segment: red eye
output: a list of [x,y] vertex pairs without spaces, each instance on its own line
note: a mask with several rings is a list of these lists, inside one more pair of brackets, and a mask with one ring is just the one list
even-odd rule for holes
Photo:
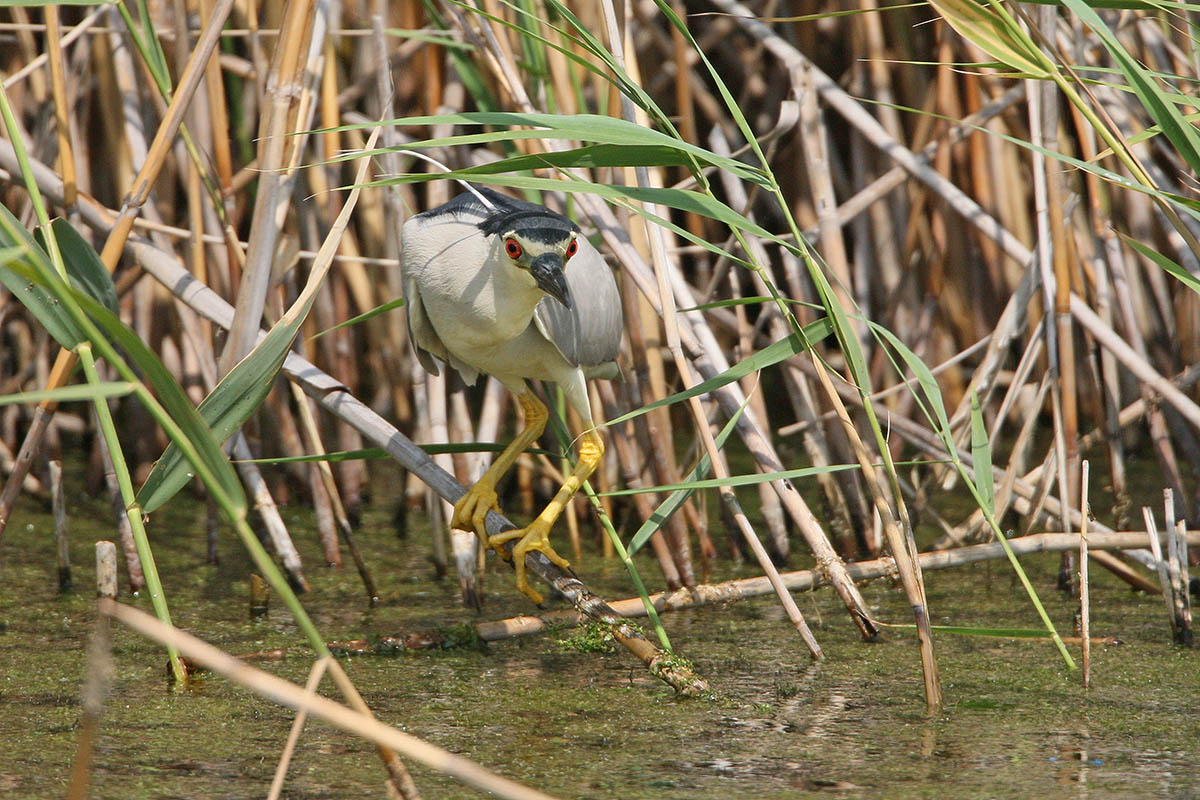
[[505,252],[514,260],[519,258],[522,254],[522,249],[519,243],[514,238],[508,238],[505,242]]
[[568,246],[565,254],[567,259],[571,258],[577,253],[578,249],[578,243],[577,239],[572,239]]

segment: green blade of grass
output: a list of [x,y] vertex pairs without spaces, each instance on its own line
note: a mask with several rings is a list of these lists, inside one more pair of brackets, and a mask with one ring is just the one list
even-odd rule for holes
[[932,412],[925,411],[936,433],[947,450],[952,463],[971,493],[996,538],[1001,544],[1010,563],[1062,657],[1070,669],[1076,669],[1075,662],[1066,648],[1041,600],[996,520],[991,505],[985,499],[977,482],[971,479],[958,453],[936,380],[932,373],[922,360],[892,333],[881,326],[873,328],[888,341],[916,376]]
[[93,384],[80,384],[51,389],[0,395],[0,405],[31,403],[38,403],[48,400],[58,403],[102,399],[124,396],[133,392],[137,386],[130,382],[116,381],[118,382],[101,382]]
[[341,131],[376,125],[440,126],[445,125],[500,125],[503,130],[423,140],[403,145],[402,149],[430,148],[529,139],[552,139],[595,143],[609,146],[601,149],[581,148],[543,155],[554,159],[559,166],[586,166],[588,160],[604,157],[615,160],[612,165],[620,165],[619,153],[636,159],[633,166],[650,152],[673,151],[681,156],[670,156],[675,162],[683,155],[694,168],[702,163],[730,171],[742,178],[757,183],[763,182],[762,172],[730,157],[719,155],[701,147],[620,118],[593,114],[566,115],[512,112],[463,112],[457,113],[400,118],[380,123],[343,126],[329,130]]
[[[67,268],[68,278],[75,287],[84,291],[103,305],[112,313],[119,314],[117,291],[111,275],[94,249],[67,220],[59,218],[52,221],[51,228]],[[44,244],[40,229],[34,236],[40,244]]]
[[1200,278],[1187,271],[1184,267],[1161,253],[1156,251],[1134,238],[1124,234],[1119,234],[1128,245],[1142,255],[1178,279],[1193,291],[1200,293]]
[[681,491],[694,491],[721,488],[727,486],[738,487],[758,484],[780,480],[788,480],[860,468],[858,464],[844,464],[819,467],[807,467],[771,472],[732,475],[726,478],[698,479],[690,478],[679,483],[659,485],[648,487],[625,489],[599,493],[599,496],[625,496],[644,493],[655,493]]
[[1048,61],[1012,16],[997,3],[987,4],[973,0],[931,0],[931,4],[949,25],[966,39],[994,58],[1018,72],[1037,78],[1049,77]]
[[970,396],[971,428],[971,447],[974,470],[975,485],[987,513],[995,514],[994,478],[990,444],[977,393],[972,388]]
[[19,252],[18,258],[10,257],[0,262],[0,283],[7,287],[15,299],[22,303],[59,345],[67,349],[72,349],[85,339],[83,332],[67,309],[34,276],[53,271],[49,257],[28,231],[4,206],[0,205],[0,245],[9,253]]
[[1169,99],[1150,73],[1127,51],[1100,16],[1086,3],[1079,0],[1063,0],[1064,5],[1074,13],[1102,42],[1143,105],[1146,111],[1167,137],[1177,152],[1186,162],[1194,174],[1200,174],[1200,135],[1193,126],[1184,119],[1177,106]]
[[400,307],[404,306],[405,302],[404,298],[397,298],[390,301],[315,334],[308,341],[312,341],[331,332],[356,325]]

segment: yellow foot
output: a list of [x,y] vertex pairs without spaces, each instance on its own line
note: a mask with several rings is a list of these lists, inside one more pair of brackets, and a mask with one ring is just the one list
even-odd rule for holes
[[488,511],[500,512],[497,493],[491,483],[481,479],[466,492],[456,503],[450,525],[454,529],[474,531],[486,545],[487,539],[485,521]]
[[542,596],[529,585],[526,579],[525,556],[528,551],[533,550],[541,552],[551,561],[563,569],[569,569],[569,562],[554,551],[549,541],[550,526],[536,521],[524,529],[514,529],[488,538],[488,544],[498,552],[503,552],[499,546],[511,540],[520,538],[512,549],[512,557],[516,573],[516,587],[536,604],[542,604]]

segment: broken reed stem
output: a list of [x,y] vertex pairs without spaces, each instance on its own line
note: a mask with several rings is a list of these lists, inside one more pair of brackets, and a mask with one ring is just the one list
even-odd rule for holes
[[1176,544],[1176,551],[1178,556],[1180,576],[1179,581],[1179,602],[1181,603],[1185,628],[1185,634],[1181,643],[1189,646],[1193,643],[1192,620],[1192,608],[1190,596],[1189,559],[1185,523],[1182,519],[1175,523],[1172,533],[1172,537]]
[[67,531],[68,527],[64,491],[62,481],[62,465],[58,459],[48,461],[48,467],[56,548],[59,593],[64,593],[72,589],[72,584]]
[[1150,549],[1154,559],[1160,587],[1173,640],[1175,639],[1176,621],[1174,610],[1173,585],[1170,578],[1168,564],[1164,558],[1157,528],[1152,512],[1149,507],[1143,506],[1142,510],[1143,518],[1149,540]]
[[1178,644],[1190,646],[1192,641],[1190,598],[1188,594],[1187,565],[1187,542],[1185,538],[1177,535],[1174,493],[1171,488],[1163,489],[1165,521],[1165,533],[1167,537],[1168,569],[1171,584],[1172,612],[1174,623],[1174,642]]
[[[112,672],[110,620],[106,614],[100,613],[91,637],[88,666],[81,695],[82,714],[79,724],[78,742],[67,796],[68,800],[84,800],[90,781],[97,728],[106,698],[111,688]],[[102,610],[104,602],[112,602],[117,592],[117,558],[115,545],[109,541],[99,541],[95,543],[97,594]]]
[[1088,533],[1089,510],[1088,503],[1089,477],[1089,461],[1084,459],[1081,464],[1080,493],[1081,491],[1080,510],[1081,521],[1079,541],[1080,599],[1080,634],[1082,641],[1082,653],[1081,660],[1083,685],[1085,689],[1090,687],[1090,667],[1091,663],[1090,632],[1090,594],[1088,564],[1088,552],[1089,548]]

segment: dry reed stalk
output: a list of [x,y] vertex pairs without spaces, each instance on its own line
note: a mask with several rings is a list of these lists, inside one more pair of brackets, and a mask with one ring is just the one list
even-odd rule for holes
[[296,591],[307,593],[310,587],[304,575],[300,556],[293,543],[266,482],[256,464],[252,463],[254,456],[243,433],[234,433],[231,453],[240,476],[245,485],[253,508],[258,512],[277,555],[280,559],[289,581]]
[[55,114],[59,155],[59,167],[64,183],[64,204],[69,211],[74,207],[77,191],[74,149],[72,145],[67,92],[64,77],[65,67],[60,32],[58,6],[49,5],[44,8],[47,52]]
[[943,706],[943,696],[930,625],[929,611],[912,528],[902,497],[896,496],[889,498],[896,505],[894,514],[887,492],[877,472],[872,455],[862,441],[826,370],[814,355],[813,364],[829,399],[833,403],[857,457],[863,477],[874,502],[875,511],[881,521],[905,593],[913,612],[920,647],[928,714],[936,713]]
[[[1098,388],[1102,399],[1102,419],[1096,430],[1103,430],[1109,457],[1109,468],[1118,526],[1127,524],[1130,502],[1126,474],[1125,454],[1120,425],[1120,377],[1115,356],[1108,348],[1094,347],[1098,352],[1099,368]],[[1089,174],[1085,176],[1094,249],[1092,260],[1096,313],[1107,326],[1113,327],[1115,313],[1112,283],[1109,278],[1109,261],[1122,257],[1119,238],[1105,223],[1098,177]],[[1072,106],[1072,111],[1080,136],[1081,156],[1086,160],[1096,156],[1095,132],[1078,118],[1079,111]],[[1086,436],[1080,442],[1080,450],[1086,450]]]
[[249,605],[249,618],[254,619],[260,618],[269,613],[270,601],[270,584],[256,573],[251,573],[250,578]]
[[1085,689],[1090,688],[1091,676],[1090,604],[1090,587],[1088,569],[1089,544],[1088,535],[1088,520],[1090,515],[1088,497],[1089,462],[1085,458],[1081,465],[1082,474],[1080,480],[1081,491],[1080,510],[1081,525],[1080,530],[1079,556],[1080,614],[1080,635],[1082,642],[1082,653],[1081,664],[1083,685]]
[[332,502],[329,492],[323,483],[316,463],[310,465],[307,476],[309,493],[314,513],[314,519],[318,537],[321,543],[325,566],[333,568],[341,567],[342,563],[332,507]]
[[[1078,482],[1080,457],[1078,448],[1079,426],[1078,419],[1077,374],[1073,324],[1070,311],[1073,265],[1078,262],[1078,255],[1073,245],[1074,238],[1067,235],[1064,213],[1066,194],[1061,170],[1049,168],[1044,158],[1039,165],[1044,174],[1054,279],[1053,306],[1057,340],[1057,367],[1061,385],[1061,401],[1059,412],[1062,422],[1063,450],[1061,498],[1080,496]],[[1058,88],[1047,82],[1038,88],[1045,91],[1041,119],[1035,122],[1040,125],[1041,144],[1052,152],[1059,148],[1059,123]],[[1042,35],[1052,37],[1058,17],[1051,7],[1037,9]]]
[[[390,788],[394,789],[404,800],[419,800],[420,795],[407,769],[396,751],[401,749],[384,742],[376,742],[377,752],[383,762],[389,778]],[[373,714],[337,659],[330,659],[328,666],[329,673],[352,709],[366,719],[374,720]]]
[[324,8],[318,12],[311,0],[291,0],[284,15],[284,25],[266,80],[266,93],[271,97],[261,122],[258,161],[259,176],[243,273],[237,287],[236,318],[219,363],[221,374],[226,373],[251,350],[262,321],[276,246],[286,214],[290,206],[298,159],[306,141],[304,133],[310,126],[311,105],[308,101],[324,28]]
[[[694,142],[700,141],[692,83],[693,75],[691,65],[694,56],[681,32],[671,26],[671,50],[669,62],[675,66],[674,96],[680,134],[685,141]],[[684,218],[687,229],[695,236],[701,237],[705,236],[705,223],[699,214],[687,213]],[[686,11],[682,0],[670,0],[671,7],[681,19],[686,17]]]
[[[856,307],[850,293],[853,287],[845,244],[836,214],[837,204],[834,192],[827,141],[827,134],[822,123],[813,78],[813,65],[806,63],[794,72],[793,92],[798,96],[800,107],[800,122],[798,134],[802,142],[807,175],[812,195],[812,202],[817,214],[820,249],[824,262],[830,269],[830,280],[836,301],[841,308],[849,310]],[[864,347],[870,346],[864,341],[865,325],[857,325],[856,332]]]
[[[610,417],[620,416],[622,408],[631,408],[650,401],[645,389],[651,391],[650,363],[658,359],[657,331],[658,324],[652,308],[642,309],[650,303],[628,282],[622,282],[620,287],[625,315],[627,336],[631,352],[653,354],[648,358],[633,359],[633,367],[619,387],[607,383],[599,385],[599,393]],[[652,482],[643,478],[649,458],[641,451],[641,441],[648,441],[652,449],[666,444],[658,427],[664,416],[652,412],[620,425],[607,428],[613,433],[613,446],[627,486],[645,487]],[[667,585],[678,589],[683,583],[680,569],[667,542],[665,533],[660,529],[651,536],[650,542]],[[634,502],[642,524],[650,520],[658,500],[649,494],[634,495]],[[653,346],[642,333],[647,325],[655,335]]]
[[[355,260],[360,252],[357,235],[349,228],[338,242],[338,252],[348,257],[345,267],[333,274],[318,299],[317,316],[327,310],[329,318],[321,323],[325,330],[353,316],[348,295],[352,295],[359,311],[367,311],[375,305],[372,283],[362,265]],[[347,328],[337,328],[320,340],[326,349],[329,368],[349,386],[360,386],[358,359],[354,357],[359,350],[354,343],[360,332]],[[369,483],[364,461],[340,461],[337,466],[339,504],[345,506],[356,518],[360,513],[364,486]],[[322,128],[336,128],[341,122],[337,104],[337,67],[332,40],[327,36],[324,42],[324,63],[322,91],[319,98]],[[314,208],[321,219],[335,219],[342,206],[340,194],[330,191],[329,182],[337,182],[337,164],[323,169],[307,170],[306,175],[312,186],[315,201]],[[361,449],[362,441],[350,427],[338,422],[336,428],[339,450]],[[328,130],[318,138],[327,160],[341,155],[340,137],[335,131]]]
[[1178,520],[1174,527],[1173,532],[1179,564],[1181,595],[1185,619],[1187,623],[1189,634],[1187,644],[1191,643],[1192,606],[1190,593],[1191,581],[1189,574],[1189,551],[1186,524],[1186,520]]
[[[767,577],[753,577],[712,584],[701,584],[689,590],[684,589],[650,595],[651,602],[659,613],[727,603],[770,594],[774,591]],[[588,620],[575,611],[565,610],[541,614],[537,616],[525,615],[498,621],[475,623],[475,633],[482,641],[494,641],[583,624]],[[1006,558],[1002,545],[998,541],[944,551],[922,553],[918,555],[922,571],[933,571]],[[1049,532],[1011,538],[1009,542],[1017,556],[1079,548],[1080,535]],[[1146,541],[1145,532],[1093,533],[1089,535],[1089,551],[1142,547]],[[874,560],[851,563],[848,568],[855,581],[867,581],[896,576],[895,561],[890,556]],[[800,570],[783,573],[782,578],[792,591],[803,592],[830,586],[828,579],[817,570]],[[639,597],[612,601],[611,606],[616,613],[633,618],[645,616],[645,607]],[[1187,541],[1200,545],[1200,531],[1187,531]]]
[[[759,498],[759,511],[768,532],[768,539],[774,559],[785,564],[790,553],[785,517],[779,497],[769,485],[762,483],[757,487]],[[769,412],[763,392],[757,390],[762,375],[759,371],[741,378],[742,391],[750,401],[750,408],[756,416],[763,420],[766,431],[771,431]],[[746,316],[744,306],[735,306],[738,326],[738,361],[755,353],[753,329]],[[743,297],[739,271],[730,271],[731,295],[736,299]],[[683,515],[674,515],[682,520]]]
[[[102,615],[115,619],[145,636],[159,642],[169,642],[188,658],[273,701],[298,710],[303,709],[337,727],[368,739],[381,748],[393,750],[478,789],[515,800],[551,800],[549,796],[511,781],[487,770],[474,763],[376,720],[369,715],[308,692],[301,687],[249,666],[194,637],[160,623],[151,616],[136,609],[107,600],[101,600]],[[341,688],[347,688],[338,678],[339,664],[331,660],[328,668]]]
[[[637,311],[645,340],[640,349],[648,370],[650,396],[642,398],[644,403],[656,401],[668,396],[659,323],[653,309],[642,295],[637,297]],[[678,483],[681,477],[672,446],[670,409],[660,406],[646,415],[645,423],[650,443],[650,456],[658,482],[665,485]],[[666,521],[667,540],[681,580],[685,586],[695,585],[695,581],[685,520],[681,515],[674,515]],[[631,215],[629,222],[634,244],[643,258],[656,258],[659,247],[666,248],[675,242],[667,240],[667,232],[656,226],[652,232],[643,218]],[[626,183],[662,188],[664,181],[660,169],[627,168],[623,170]],[[613,51],[617,61],[628,73],[631,80],[640,86],[642,79],[639,62],[630,42],[625,41],[619,51]],[[620,116],[643,125],[650,125],[645,110],[635,109],[623,98]],[[627,4],[625,37],[629,37],[628,15],[633,9]],[[786,542],[778,552],[786,557]],[[667,349],[671,344],[670,335],[667,331]],[[603,10],[607,16],[611,9],[604,5]],[[610,38],[615,31],[608,30]]]
[[[1070,488],[1076,465],[1070,454],[1076,446],[1077,428],[1075,418],[1073,334],[1067,314],[1070,291],[1060,202],[1053,175],[1048,172],[1045,150],[1052,150],[1057,141],[1058,109],[1058,88],[1050,82],[1031,80],[1028,93],[1031,142],[1035,149],[1032,155],[1037,228],[1036,265],[1041,277],[1042,299],[1041,325],[1045,331],[1048,371],[1051,377],[1051,405],[1054,427],[1053,443],[1060,498],[1075,497]],[[1059,588],[1074,594],[1077,588],[1072,554],[1064,550],[1058,577]],[[1038,9],[1036,26],[1054,26],[1054,15],[1045,15],[1046,9]],[[1063,503],[1059,529],[1069,533],[1072,529]],[[1045,489],[1048,493],[1050,476],[1047,472]]]

